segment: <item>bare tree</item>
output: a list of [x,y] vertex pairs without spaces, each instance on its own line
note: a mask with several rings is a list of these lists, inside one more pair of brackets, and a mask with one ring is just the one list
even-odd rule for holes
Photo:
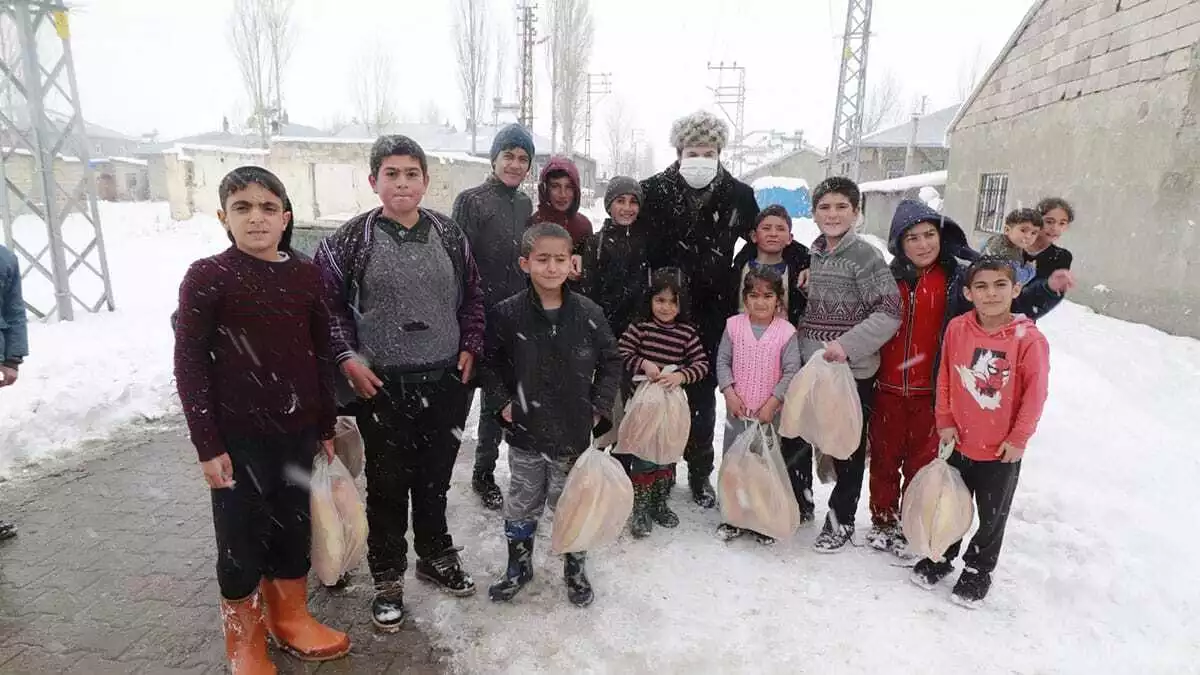
[[395,75],[391,53],[381,41],[375,41],[362,54],[352,76],[352,99],[355,105],[355,114],[359,121],[364,125],[367,135],[371,137],[381,135],[398,122],[395,103],[392,93]]
[[613,175],[631,174],[630,165],[636,165],[637,159],[633,150],[633,127],[632,118],[623,99],[617,97],[610,106],[606,121],[607,125],[606,139],[609,153],[609,160],[612,167]]
[[454,28],[459,79],[459,87],[462,97],[467,126],[471,133],[471,153],[476,154],[479,119],[484,110],[488,72],[489,38],[488,31],[487,0],[457,0],[458,10]]
[[437,102],[429,98],[422,104],[420,114],[420,122],[427,124],[441,124],[444,120],[444,115]]
[[958,75],[957,88],[958,102],[964,102],[974,89],[982,74],[984,65],[982,44],[977,44],[971,60],[960,62]]
[[862,133],[865,135],[879,130],[888,124],[896,123],[902,111],[901,100],[901,86],[894,72],[888,70],[881,79],[871,86],[867,96],[866,105],[862,122]]
[[266,19],[263,0],[235,0],[229,22],[229,40],[239,67],[246,93],[250,101],[251,119],[261,138],[262,147],[267,147],[268,135],[267,105],[270,73],[272,65],[271,51],[266,35]]
[[582,116],[587,87],[587,72],[594,39],[594,24],[590,11],[590,0],[550,0],[548,8],[548,23],[550,32],[547,44],[551,84],[551,136],[552,152],[556,151],[558,128],[561,121],[564,152],[571,153],[578,131],[578,120]]
[[282,74],[293,53],[295,41],[295,30],[292,21],[292,11],[295,0],[259,0],[261,4],[265,35],[270,54],[274,89],[274,111],[276,120],[284,117],[282,93]]

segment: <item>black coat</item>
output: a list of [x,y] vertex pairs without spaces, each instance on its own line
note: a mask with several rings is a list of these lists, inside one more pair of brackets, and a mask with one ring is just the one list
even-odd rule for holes
[[614,335],[620,336],[638,314],[644,303],[649,286],[648,235],[650,228],[645,219],[640,218],[628,227],[617,225],[607,218],[602,229],[588,238],[583,251],[582,278],[580,282],[581,292],[602,308]]
[[[787,264],[789,273],[788,286],[788,321],[794,326],[798,325],[804,314],[807,303],[807,295],[799,285],[799,272],[809,269],[811,261],[809,248],[793,240],[782,252],[783,261]],[[751,243],[743,247],[734,260],[730,281],[730,286],[733,290],[732,302],[729,308],[729,315],[737,313],[744,269],[756,253],[756,247]]]
[[518,262],[521,240],[533,210],[531,199],[520,190],[508,187],[492,174],[483,183],[460,193],[454,202],[452,218],[468,237],[482,281],[485,306],[489,308],[525,288],[527,277],[521,270]]
[[681,176],[677,162],[665,170],[643,181],[644,202],[643,211],[655,226],[650,243],[650,266],[655,270],[666,267],[676,267],[686,276],[692,314],[710,359],[714,362],[730,304],[729,271],[732,265],[734,244],[739,237],[748,239],[759,210],[752,188],[731,176],[723,167],[713,182],[703,190],[691,189]]
[[586,297],[564,289],[564,300],[556,323],[549,320],[536,293],[530,288],[500,303],[487,314],[486,377],[499,378],[499,383],[489,384],[507,393],[512,404],[512,424],[506,424],[509,446],[554,457],[576,456],[591,444],[594,416],[602,418],[595,432],[602,433],[611,426],[612,409],[622,370],[622,362],[615,339],[600,307]]

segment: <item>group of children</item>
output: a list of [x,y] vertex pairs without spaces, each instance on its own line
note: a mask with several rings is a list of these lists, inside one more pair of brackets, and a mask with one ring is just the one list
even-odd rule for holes
[[[792,239],[790,216],[780,207],[763,208],[728,273],[727,318],[715,358],[689,319],[688,282],[677,268],[649,269],[641,186],[633,179],[613,179],[604,198],[609,217],[600,232],[581,237],[578,179],[568,164],[550,164],[541,176],[542,204],[525,225],[494,232],[488,218],[519,220],[518,184],[530,165],[532,142],[527,133],[502,132],[492,147],[494,176],[457,206],[464,224],[418,206],[429,180],[422,150],[407,138],[383,138],[372,153],[372,182],[385,206],[339,229],[366,239],[339,259],[323,247],[316,267],[286,245],[292,215],[283,184],[265,169],[243,166],[220,183],[221,217],[233,246],[192,266],[181,285],[175,356],[179,394],[213,500],[227,653],[237,672],[274,672],[264,648],[266,633],[306,660],[326,660],[348,653],[349,637],[315,621],[305,607],[310,534],[307,497],[296,478],[320,452],[331,459],[337,368],[363,403],[383,391],[412,441],[368,442],[368,493],[378,490],[382,452],[403,455],[430,444],[415,415],[433,416],[450,433],[465,421],[465,392],[479,357],[486,420],[506,429],[512,484],[502,504],[509,557],[503,574],[488,590],[493,601],[511,601],[531,579],[534,535],[545,506],[553,507],[576,458],[620,422],[618,391],[631,395],[635,376],[672,388],[693,386],[714,374],[726,401],[726,448],[747,423],[776,423],[790,380],[809,358],[847,363],[856,378],[866,423],[858,450],[848,459],[834,461],[837,481],[815,550],[834,553],[851,540],[862,483],[876,386],[903,372],[899,393],[931,411],[898,424],[908,442],[888,454],[908,455],[938,439],[958,447],[952,459],[979,500],[982,526],[963,557],[968,565],[954,593],[970,603],[986,595],[1024,450],[1040,416],[1048,370],[1046,342],[1031,322],[1012,313],[1023,295],[1014,261],[985,256],[965,268],[948,256],[973,255],[954,221],[907,201],[896,213],[891,270],[877,250],[854,233],[861,196],[852,180],[832,177],[814,189],[815,219],[821,233],[810,251]],[[437,368],[398,367],[374,372],[357,331],[385,289],[402,305],[414,290],[382,283],[365,247],[393,241],[397,251],[428,243],[432,264],[454,286],[435,308],[449,334],[433,358],[400,350],[397,363],[433,363]],[[421,577],[458,596],[475,591],[445,528],[445,492],[457,445],[439,441],[437,457],[409,458],[396,471],[428,475],[396,483],[411,494]],[[401,592],[407,548],[379,537],[403,540],[404,530],[376,529],[383,519],[407,519],[408,501],[392,494],[388,504],[368,498],[376,625],[394,630],[404,618]],[[630,528],[638,538],[680,521],[668,506],[675,468],[627,458],[637,497]],[[1046,200],[1041,216],[1057,224],[1020,249],[1036,266],[1070,264],[1069,254],[1053,245],[1074,216],[1065,201]],[[788,438],[782,448],[803,519],[813,519],[811,446]],[[564,576],[570,602],[583,607],[594,599],[582,552],[565,555]],[[494,248],[520,245],[516,260],[488,259],[491,269],[481,276],[472,250],[479,235],[498,236]],[[893,506],[874,508],[872,546],[898,550]],[[930,586],[949,573],[957,545],[943,562],[918,561],[913,579]],[[365,326],[388,334],[375,341],[375,366],[394,334],[436,329],[436,325]],[[922,362],[936,363],[936,410],[930,375],[909,389],[908,371]],[[1069,272],[1056,268],[1041,292],[1059,298],[1071,282]],[[486,502],[494,482],[477,468],[473,483]],[[899,339],[900,364],[880,357]],[[744,532],[722,523],[719,536],[730,540]],[[902,457],[905,477],[921,464]],[[432,406],[426,400],[444,390],[446,401]]]

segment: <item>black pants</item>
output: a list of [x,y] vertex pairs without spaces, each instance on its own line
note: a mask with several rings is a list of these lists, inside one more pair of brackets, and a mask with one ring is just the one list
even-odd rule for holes
[[262,578],[294,579],[305,577],[310,567],[311,526],[308,478],[318,446],[315,431],[296,434],[223,438],[233,469],[234,487],[210,490],[218,554],[217,577],[222,596],[230,601],[245,598],[255,591]]
[[[499,456],[499,448],[502,438],[502,428],[496,415],[508,401],[508,394],[482,383],[478,390],[480,399],[480,414],[478,426],[478,440],[475,451],[474,474],[479,475],[493,476]],[[484,379],[477,377],[478,382]]]
[[691,412],[691,425],[689,438],[685,448],[684,459],[688,465],[688,476],[689,484],[707,481],[714,469],[714,456],[713,443],[716,420],[716,384],[714,380],[707,378],[685,388]]
[[[1006,525],[1019,477],[1021,462],[1005,463],[998,461],[975,461],[955,451],[947,462],[959,470],[968,489],[974,497],[980,524],[963,557],[964,564],[980,572],[990,573],[995,569],[1002,545]],[[944,555],[947,561],[953,560],[960,552],[961,540],[951,546]]]
[[460,438],[466,416],[470,390],[459,381],[455,372],[449,371],[434,382],[412,383],[382,373],[383,388],[356,419],[364,440],[367,478],[368,561],[375,582],[400,580],[407,568],[407,544],[410,498],[415,550],[422,559],[437,556],[453,546],[446,519],[447,497],[452,472],[460,446]]
[[862,434],[859,446],[851,457],[845,460],[834,460],[837,479],[828,503],[831,514],[838,524],[853,526],[862,488],[866,464],[868,423],[871,417],[875,390],[875,377],[855,381],[862,406],[863,416]]
[[814,503],[812,490],[813,474],[813,450],[811,445],[802,438],[780,438],[780,449],[788,471],[788,476],[798,504],[802,513],[812,513],[814,509]]

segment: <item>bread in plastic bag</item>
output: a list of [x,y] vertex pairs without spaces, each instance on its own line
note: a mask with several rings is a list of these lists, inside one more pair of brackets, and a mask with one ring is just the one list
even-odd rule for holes
[[789,438],[802,437],[824,454],[840,460],[849,459],[860,445],[864,423],[861,404],[853,374],[847,364],[827,361],[823,358],[824,350],[818,350],[801,369],[789,386],[781,414],[780,435]]
[[364,447],[363,440],[354,417],[340,416],[336,419],[334,443],[336,456],[340,458],[351,475],[356,478],[361,475],[364,465]]
[[778,436],[770,424],[757,423],[750,426],[737,437],[728,451],[724,453],[718,478],[718,495],[724,522],[778,539],[783,539],[792,535],[800,525],[800,512],[780,449]]
[[356,568],[360,565],[366,550],[368,528],[365,507],[352,477],[342,461],[335,457],[331,463],[322,452],[314,460],[310,496],[312,531],[311,566],[323,584],[334,585],[343,574]]
[[634,455],[644,460],[661,465],[672,464],[682,459],[690,433],[691,417],[686,392],[680,387],[669,389],[660,384],[646,381],[640,385],[625,408],[618,435],[618,446],[621,453]]
[[551,543],[551,551],[556,554],[587,551],[614,542],[627,523],[633,508],[633,489],[632,484],[621,463],[606,451],[591,447],[579,457],[570,471],[555,509]]
[[901,512],[901,526],[911,552],[939,563],[949,547],[964,537],[971,527],[975,513],[973,498],[958,470],[945,461],[950,452],[943,446],[939,456],[919,471],[908,484],[904,494]]

